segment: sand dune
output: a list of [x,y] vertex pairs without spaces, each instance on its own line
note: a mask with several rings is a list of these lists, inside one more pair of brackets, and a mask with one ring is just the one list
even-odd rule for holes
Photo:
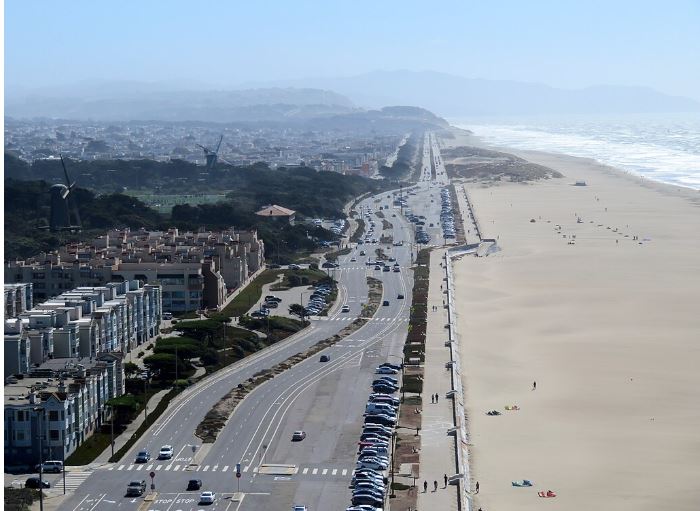
[[[559,171],[566,177],[529,184],[505,184],[483,188],[473,184],[466,185],[485,235],[497,237],[501,251],[484,258],[465,258],[455,264],[458,310],[471,445],[472,474],[482,490],[474,501],[486,511],[532,509],[638,511],[663,509],[697,511],[700,507],[700,205],[700,193],[647,182],[582,159],[518,151],[517,155]],[[511,480],[532,479],[533,488],[512,488]],[[553,499],[538,499],[536,491],[551,489],[559,495]],[[486,410],[501,410],[502,416],[488,417]],[[518,404],[520,411],[504,411],[508,404]],[[584,179],[588,187],[573,186],[574,181]]]

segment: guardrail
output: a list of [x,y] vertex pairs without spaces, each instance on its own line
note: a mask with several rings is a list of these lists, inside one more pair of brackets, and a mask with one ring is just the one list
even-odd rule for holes
[[459,502],[459,508],[463,511],[471,511],[471,500],[469,492],[470,486],[470,477],[468,443],[464,406],[464,396],[461,378],[461,364],[457,337],[456,318],[454,310],[453,287],[452,276],[451,259],[448,252],[444,253],[444,265],[447,287],[448,333],[448,342],[450,350],[450,362],[452,393],[453,413],[455,441],[455,448],[457,471],[461,476],[457,479]]
[[476,233],[480,241],[482,241],[482,232],[477,218],[474,212],[471,201],[468,194],[466,187],[462,184],[462,189],[464,193],[465,200],[476,231]]

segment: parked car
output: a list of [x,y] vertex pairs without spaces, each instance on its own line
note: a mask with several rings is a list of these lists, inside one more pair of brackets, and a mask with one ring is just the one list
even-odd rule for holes
[[404,299],[404,295],[402,294],[398,294],[397,297],[397,299]]
[[384,300],[382,304],[384,306],[389,306],[389,302],[388,300]]
[[303,431],[295,431],[292,436],[292,441],[301,441],[305,439],[306,437],[306,433]]
[[389,367],[381,367],[381,366],[376,369],[375,374],[386,374],[391,375],[396,374],[399,372],[397,370]]
[[31,477],[26,480],[25,484],[25,488],[39,489],[40,488],[50,488],[51,486],[49,482],[45,480],[42,480],[38,477]]
[[302,268],[299,265],[295,264],[289,264],[288,267],[289,269],[294,270],[299,270]]
[[341,312],[343,313],[347,313],[351,310],[350,309],[349,305],[343,305],[341,309]]
[[328,355],[322,355],[320,358],[320,362],[329,362],[330,360],[330,356]]
[[[63,468],[63,464],[61,461],[47,460],[49,461],[44,461],[41,465],[42,472],[49,472],[58,473],[62,472]],[[39,472],[40,465],[38,465],[34,468]]]

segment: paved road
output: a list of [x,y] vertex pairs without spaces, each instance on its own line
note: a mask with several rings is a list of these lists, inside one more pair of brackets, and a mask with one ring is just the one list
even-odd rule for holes
[[[305,331],[221,371],[183,393],[144,437],[120,462],[75,475],[77,491],[61,505],[61,509],[83,511],[101,509],[171,511],[197,509],[198,492],[184,492],[188,478],[203,479],[205,489],[217,492],[217,502],[208,508],[225,510],[290,509],[293,503],[307,504],[310,510],[344,509],[350,501],[349,481],[354,462],[366,398],[376,365],[387,360],[398,361],[407,330],[412,278],[410,269],[412,228],[391,205],[394,197],[384,193],[361,202],[374,213],[381,206],[389,206],[388,220],[393,223],[394,241],[405,241],[402,247],[382,245],[386,252],[396,258],[400,265],[399,273],[378,271],[365,263],[379,245],[361,245],[340,259],[341,266],[334,274],[339,283],[339,303],[327,318],[317,319]],[[380,306],[373,319],[346,339],[322,353],[330,355],[330,362],[320,363],[317,356],[305,361],[258,387],[240,404],[212,447],[197,450],[194,461],[190,445],[201,446],[201,441],[192,434],[203,416],[222,395],[260,370],[270,366],[339,331],[358,315],[367,298],[366,275],[382,279],[387,306]],[[437,224],[440,209],[438,185],[428,176],[409,198],[409,206]],[[152,470],[155,474],[156,495],[153,501],[124,497],[129,480],[146,479]],[[174,445],[176,454],[172,460],[133,464],[136,452],[144,447],[154,453],[164,444]],[[261,463],[292,464],[291,474],[270,475],[257,472]],[[302,442],[291,442],[291,433],[299,429],[305,430],[308,437]],[[242,476],[238,482],[235,477],[235,463],[241,463]],[[350,306],[350,313],[340,313],[340,305]],[[381,234],[381,221],[377,219],[376,238]],[[438,228],[433,243],[442,243]],[[193,461],[197,463],[196,470],[186,470]],[[359,256],[360,249],[367,251],[367,256]],[[396,299],[399,293],[406,297],[402,300]]]

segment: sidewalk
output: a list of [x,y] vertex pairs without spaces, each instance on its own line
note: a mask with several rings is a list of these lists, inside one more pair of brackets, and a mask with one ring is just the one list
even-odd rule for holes
[[[417,509],[458,510],[458,486],[448,485],[445,489],[444,474],[449,478],[458,472],[456,465],[454,436],[448,435],[448,430],[454,427],[453,408],[452,400],[445,396],[451,389],[451,373],[445,366],[450,360],[450,349],[444,345],[448,337],[448,330],[444,327],[448,322],[447,310],[444,306],[446,285],[444,281],[445,271],[440,265],[444,258],[445,250],[433,250],[430,259],[430,279],[428,293],[428,300],[426,346],[423,388],[423,401],[420,458],[420,478],[417,482],[419,487]],[[431,395],[438,393],[438,404],[431,403]],[[428,491],[423,493],[423,481],[428,481]],[[438,481],[438,489],[434,492],[434,481]]]

